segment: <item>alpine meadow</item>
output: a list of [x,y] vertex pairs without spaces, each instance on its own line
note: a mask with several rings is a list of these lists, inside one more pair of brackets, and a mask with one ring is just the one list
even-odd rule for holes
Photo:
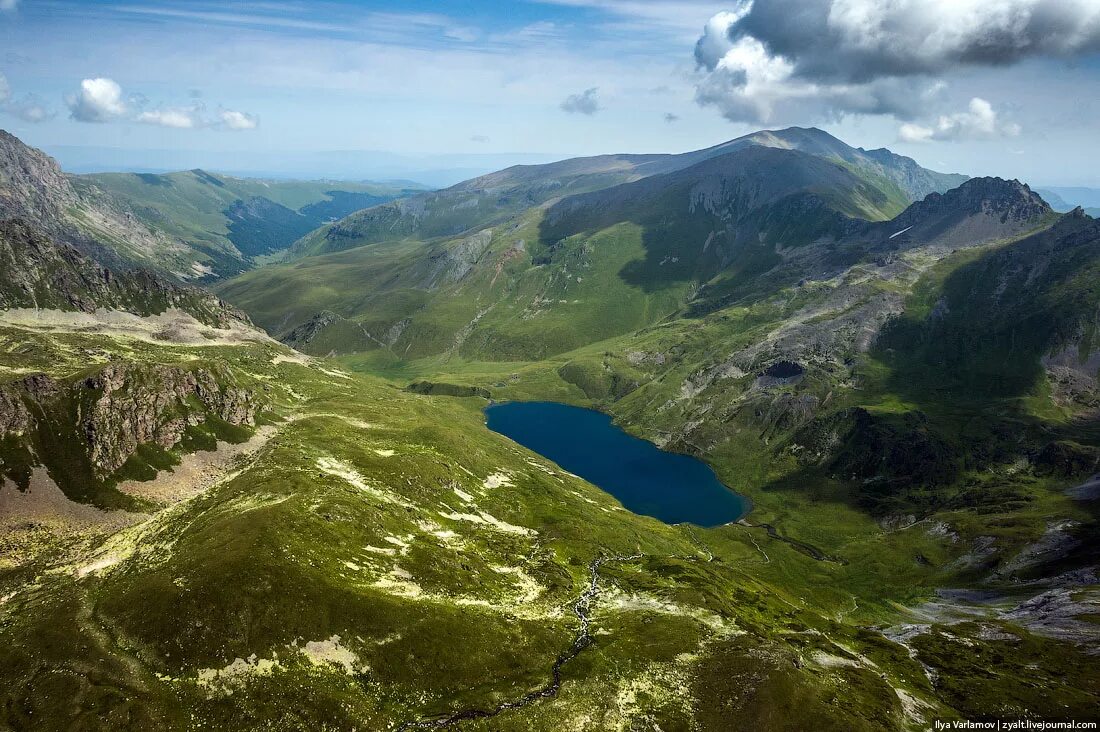
[[0,0],[0,464],[0,730],[405,730],[660,732],[1095,729],[1100,722],[1100,219],[1100,0],[472,0],[275,2]]

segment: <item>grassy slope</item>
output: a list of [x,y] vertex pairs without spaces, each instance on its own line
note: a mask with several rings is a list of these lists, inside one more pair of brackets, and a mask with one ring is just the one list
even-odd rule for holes
[[[39,544],[28,562],[0,569],[0,651],[5,725],[118,729],[217,727],[307,729],[320,725],[373,728],[450,710],[495,704],[544,683],[551,661],[571,642],[576,621],[567,607],[588,579],[587,565],[596,555],[642,553],[643,557],[603,569],[595,619],[597,644],[565,669],[561,697],[498,717],[492,728],[618,727],[641,723],[681,730],[708,718],[747,724],[774,722],[774,709],[796,697],[800,707],[783,722],[793,730],[813,721],[839,729],[875,729],[903,723],[892,683],[928,695],[918,666],[901,651],[831,620],[850,600],[832,589],[848,570],[769,544],[767,563],[747,529],[671,527],[623,511],[613,499],[483,428],[480,401],[408,395],[377,379],[337,375],[291,363],[273,366],[269,347],[197,349],[204,359],[217,359],[272,386],[269,395],[286,421],[259,455],[210,491],[106,540],[92,537],[77,546]],[[84,337],[12,335],[56,351],[51,369],[59,376],[77,365]],[[196,355],[196,349],[128,344],[127,358],[173,362]],[[813,659],[818,652],[844,658],[857,651],[875,656],[889,679],[863,665],[835,667]],[[32,365],[9,352],[4,367]],[[333,664],[318,659],[325,647],[336,653]],[[843,705],[833,699],[846,686]]]
[[[302,222],[296,226],[285,223],[286,232],[266,231],[267,238],[281,242],[279,248],[285,248],[301,235],[330,218],[346,215],[351,201],[360,208],[374,205],[402,194],[402,190],[385,184],[323,181],[286,181],[233,178],[196,170],[160,175],[146,174],[112,173],[75,176],[74,183],[81,190],[97,188],[128,202],[143,220],[170,235],[184,241],[201,253],[198,260],[218,270],[239,271],[241,257],[234,244],[245,241],[248,233],[235,235],[227,212],[235,202],[262,198],[288,210],[287,214],[302,213]],[[339,194],[347,195],[348,200],[331,208],[308,209],[319,204],[339,202]]]
[[[1069,473],[1052,470],[1036,457],[1051,441],[1066,440],[1095,450],[1100,436],[1087,420],[1089,406],[1056,401],[1038,362],[1043,355],[1066,345],[1084,361],[1092,354],[1095,248],[1086,237],[1074,241],[1071,223],[1058,236],[1044,235],[954,255],[931,269],[907,291],[906,317],[893,324],[878,349],[853,354],[853,373],[830,376],[826,367],[797,386],[777,391],[826,397],[833,414],[858,405],[887,425],[919,412],[962,464],[948,483],[913,486],[886,496],[798,458],[798,430],[778,428],[760,417],[768,406],[737,408],[754,376],[718,383],[682,403],[680,386],[740,348],[751,346],[825,297],[825,292],[790,291],[749,307],[731,308],[705,319],[672,322],[537,362],[492,363],[443,356],[399,363],[372,353],[346,357],[343,362],[403,382],[419,378],[491,387],[495,398],[552,399],[606,409],[631,431],[706,457],[728,484],[754,499],[753,521],[773,523],[783,533],[849,561],[807,592],[838,604],[850,595],[852,604],[840,614],[856,622],[883,622],[902,605],[918,603],[936,588],[985,582],[988,590],[1021,597],[1010,581],[988,579],[988,573],[1065,520],[1078,524],[1072,533],[1087,542],[1062,560],[1032,568],[1025,577],[1049,575],[1096,560],[1091,540],[1098,519],[1094,505],[1071,500],[1062,491],[1086,478],[1088,466]],[[1036,659],[1067,648],[1051,641],[1018,646],[1008,674],[974,676],[965,643],[935,633],[917,642],[922,658],[949,676],[940,686],[969,715],[991,714],[1005,694],[1031,695],[1008,678]],[[755,568],[753,573],[785,588],[805,586],[807,567],[791,568],[783,560]],[[867,514],[868,504],[902,517],[884,525]],[[920,326],[941,299],[947,303],[947,318]],[[993,551],[974,564],[964,558],[987,541]],[[1075,698],[1086,689],[1072,681],[1055,693]],[[1067,242],[1051,256],[1037,264],[1034,251],[1050,254],[1052,240]],[[951,539],[929,529],[941,525],[949,527]],[[826,328],[834,327],[829,315],[817,315]],[[977,626],[963,626],[963,634],[977,632]],[[698,425],[687,438],[683,425]],[[960,363],[949,354],[969,354]],[[914,528],[897,529],[920,518]]]
[[[752,147],[678,172],[567,197],[494,223],[491,216],[463,235],[426,240],[414,237],[370,243],[339,253],[305,257],[287,265],[248,273],[218,287],[219,294],[240,306],[272,333],[283,335],[321,311],[331,311],[344,320],[314,343],[295,343],[305,351],[321,355],[381,349],[397,360],[454,352],[473,359],[536,360],[655,324],[681,310],[702,284],[718,279],[717,295],[748,286],[783,259],[778,252],[840,233],[848,216],[885,220],[905,205],[895,184],[885,192],[836,163],[794,152]],[[482,231],[493,232],[488,245],[471,252],[469,244]],[[381,216],[382,206],[352,217]],[[708,191],[706,204],[696,200],[698,190]],[[793,227],[788,223],[794,215],[806,224]],[[761,187],[752,182],[762,176],[770,182]]]
[[[1031,497],[1008,510],[945,509],[913,528],[884,527],[856,505],[848,483],[819,471],[807,485],[785,431],[765,443],[750,415],[725,408],[742,395],[751,377],[715,382],[691,402],[719,413],[698,433],[682,433],[692,405],[675,400],[685,380],[828,298],[828,282],[701,318],[652,326],[538,362],[476,362],[455,351],[408,361],[382,350],[346,357],[343,364],[385,375],[338,374],[331,365],[272,364],[273,346],[197,349],[13,332],[3,367],[76,370],[90,344],[142,360],[216,359],[265,385],[283,425],[259,456],[212,490],[98,546],[48,545],[1,575],[0,638],[6,723],[96,728],[209,727],[309,729],[320,725],[373,728],[471,707],[488,708],[540,686],[577,626],[568,605],[582,590],[591,558],[607,552],[645,556],[602,570],[595,616],[596,645],[565,667],[561,695],[471,726],[476,729],[660,728],[872,729],[916,727],[895,689],[920,700],[914,712],[928,718],[1031,715],[1088,719],[1096,707],[1097,659],[1004,620],[938,627],[910,642],[916,657],[875,630],[917,617],[899,609],[929,599],[935,588],[975,581],[978,575],[955,564],[981,535],[995,537],[997,557],[1009,557],[1056,519],[1090,520],[1088,512],[1059,492],[1066,479],[1011,472],[1007,465],[985,465]],[[754,499],[754,520],[843,561],[818,561],[757,529],[672,527],[621,510],[613,499],[484,428],[480,401],[405,394],[397,388],[417,376],[489,386],[497,398],[551,398],[608,409],[627,427],[660,441],[679,433],[683,450],[693,439],[726,482]],[[789,391],[835,391],[836,408],[857,403],[880,410],[909,410],[916,400],[892,387],[890,363],[875,351],[858,360],[863,390],[850,390],[818,373]],[[929,273],[909,296],[916,314],[975,256],[963,254]],[[118,562],[80,577],[77,570],[105,557]],[[925,529],[946,521],[959,538]],[[939,672],[932,686],[919,663]],[[1043,388],[1018,403],[1028,410]]]

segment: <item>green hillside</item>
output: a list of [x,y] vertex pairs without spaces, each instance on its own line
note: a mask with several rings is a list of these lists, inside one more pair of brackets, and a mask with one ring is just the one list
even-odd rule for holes
[[[728,286],[746,286],[788,261],[799,248],[820,241],[838,241],[859,220],[892,218],[909,204],[896,187],[878,188],[879,178],[861,177],[854,167],[797,150],[745,144],[716,157],[706,157],[686,168],[608,187],[602,171],[577,179],[571,188],[591,189],[517,209],[512,195],[499,198],[512,208],[491,208],[486,219],[475,218],[480,208],[459,206],[461,225],[428,207],[424,216],[400,216],[405,207],[420,205],[420,196],[364,211],[305,238],[298,246],[337,241],[355,231],[357,246],[335,254],[305,256],[285,266],[265,268],[219,286],[218,293],[247,310],[259,324],[307,352],[320,354],[380,350],[399,360],[447,352],[491,360],[526,360],[548,356],[662,321],[685,307],[716,277]],[[478,224],[457,237],[423,238],[439,229],[469,227],[473,220]],[[429,196],[436,202],[459,193],[452,189]],[[500,175],[514,181],[517,173],[506,171]]]
[[[212,414],[175,447],[142,450],[126,469],[141,479],[106,487],[126,509],[93,514],[62,496],[65,520],[27,522],[34,505],[7,498],[13,525],[4,529],[5,559],[0,568],[0,721],[14,728],[394,728],[477,712],[471,729],[689,728],[918,729],[928,719],[1028,713],[1085,719],[1096,706],[1097,660],[1051,633],[1073,624],[1038,614],[968,615],[962,622],[921,603],[974,573],[963,570],[973,542],[995,536],[987,561],[1007,562],[1042,533],[1047,516],[1087,519],[1056,487],[1063,480],[1017,473],[1033,502],[990,514],[948,509],[915,526],[877,522],[827,490],[750,484],[730,445],[706,450],[723,479],[753,497],[751,522],[709,529],[671,525],[625,511],[610,496],[485,428],[479,399],[408,394],[386,380],[342,371],[334,362],[304,360],[271,341],[155,343],[85,333],[35,332],[0,324],[3,370],[45,369],[53,392],[96,398],[103,368],[130,375],[115,383],[114,402],[124,409],[131,391],[152,396],[186,374],[207,369],[216,382],[257,395],[256,423],[229,430]],[[525,369],[495,396],[545,396],[550,383],[540,366]],[[634,427],[643,416],[618,397],[593,401],[573,385],[560,398],[605,405]],[[985,586],[1009,609],[1040,592],[1005,582]],[[60,433],[80,411],[43,411],[51,435]],[[635,372],[674,371],[648,350]],[[31,491],[51,491],[50,474],[30,471]],[[82,353],[91,344],[116,362],[89,365]],[[654,347],[661,328],[619,343]],[[3,388],[29,394],[29,380],[5,376]],[[554,686],[554,661],[579,648],[561,667],[561,685]],[[730,315],[694,326],[727,329]],[[202,481],[186,482],[198,464]],[[992,663],[995,677],[974,670]],[[38,364],[28,354],[53,354]],[[648,413],[655,426],[670,419]]]
[[[317,729],[622,730],[927,730],[938,720],[1093,720],[1100,705],[1099,465],[1100,461],[1100,223],[1079,211],[1059,215],[1023,182],[992,178],[952,181],[885,151],[859,151],[813,129],[758,134],[686,156],[610,156],[509,171],[359,212],[304,237],[293,261],[259,268],[215,285],[279,340],[251,327],[214,298],[139,271],[119,276],[29,222],[0,224],[0,729],[313,730]],[[614,496],[486,427],[489,401],[547,400],[602,410],[627,432],[709,464],[722,483],[752,502],[745,518],[720,526],[673,525],[627,510]],[[287,230],[304,199],[251,198],[238,213],[245,250]],[[177,183],[201,200],[164,209],[178,231],[201,229],[191,215],[223,188],[193,171]]]
[[76,176],[72,179],[78,191],[90,199],[105,195],[127,201],[137,217],[152,227],[182,241],[197,253],[194,271],[181,273],[190,276],[225,276],[249,269],[256,258],[281,252],[301,237],[325,223],[408,194],[409,190],[384,184],[324,181],[297,181],[244,179],[193,170],[167,174],[110,173]]
[[311,234],[294,247],[298,255],[321,254],[403,237],[423,240],[457,235],[472,229],[505,223],[529,208],[569,196],[609,188],[648,177],[666,175],[747,149],[761,148],[796,151],[845,167],[874,186],[896,211],[932,192],[942,192],[961,184],[967,176],[939,173],[921,168],[914,160],[882,150],[868,151],[850,147],[819,129],[790,128],[783,130],[754,133],[708,149],[675,155],[612,155],[572,159],[546,165],[516,166],[462,183],[444,190],[415,196],[403,201],[361,212]]

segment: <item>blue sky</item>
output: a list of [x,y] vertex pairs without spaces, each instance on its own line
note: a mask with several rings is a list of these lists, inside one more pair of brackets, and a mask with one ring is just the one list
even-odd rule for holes
[[[300,160],[303,173],[324,176],[323,151],[380,151],[418,160],[421,168],[496,166],[507,162],[610,152],[681,151],[705,147],[765,126],[817,125],[860,147],[888,146],[937,169],[1017,177],[1043,184],[1100,185],[1095,119],[1100,111],[1100,68],[1092,41],[1022,54],[1008,62],[951,64],[951,47],[935,58],[911,56],[899,62],[925,65],[866,85],[863,70],[844,69],[849,79],[824,78],[821,63],[809,54],[746,59],[746,46],[726,43],[730,33],[771,49],[793,31],[752,21],[770,2],[684,0],[568,0],[350,2],[259,2],[0,0],[0,71],[9,89],[0,124],[29,142],[77,160],[74,148],[128,151],[118,160],[200,164],[227,169],[274,169],[282,158]],[[978,10],[1057,2],[1081,5],[1081,32],[1092,33],[1094,0],[955,0]],[[873,0],[801,0],[816,6],[877,11]],[[705,25],[720,46],[711,57],[695,53]],[[782,64],[792,76],[771,83]],[[86,80],[109,80],[88,88]],[[775,7],[800,0],[774,0]]]

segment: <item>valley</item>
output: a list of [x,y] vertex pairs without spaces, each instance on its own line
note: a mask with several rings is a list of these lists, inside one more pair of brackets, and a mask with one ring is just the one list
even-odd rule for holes
[[[117,238],[94,237],[62,218],[27,219],[30,206],[0,177],[0,567],[0,725],[16,729],[404,729],[919,730],[940,719],[1094,719],[1100,698],[1100,582],[1097,578],[1097,329],[1100,224],[1079,208],[1059,214],[1023,182],[935,173],[888,151],[853,148],[818,129],[766,131],[687,155],[615,155],[512,168],[440,191],[333,188],[236,180],[195,171],[160,176],[100,175],[19,190],[105,191],[145,222],[132,227],[194,259],[198,241],[236,254],[224,270],[132,269]],[[599,432],[563,422],[557,446],[580,454],[618,427],[663,449],[677,478],[699,468],[726,500],[693,504],[688,517],[635,508],[495,427],[492,409],[542,401],[601,411]],[[20,170],[55,170],[38,152],[7,142]]]

